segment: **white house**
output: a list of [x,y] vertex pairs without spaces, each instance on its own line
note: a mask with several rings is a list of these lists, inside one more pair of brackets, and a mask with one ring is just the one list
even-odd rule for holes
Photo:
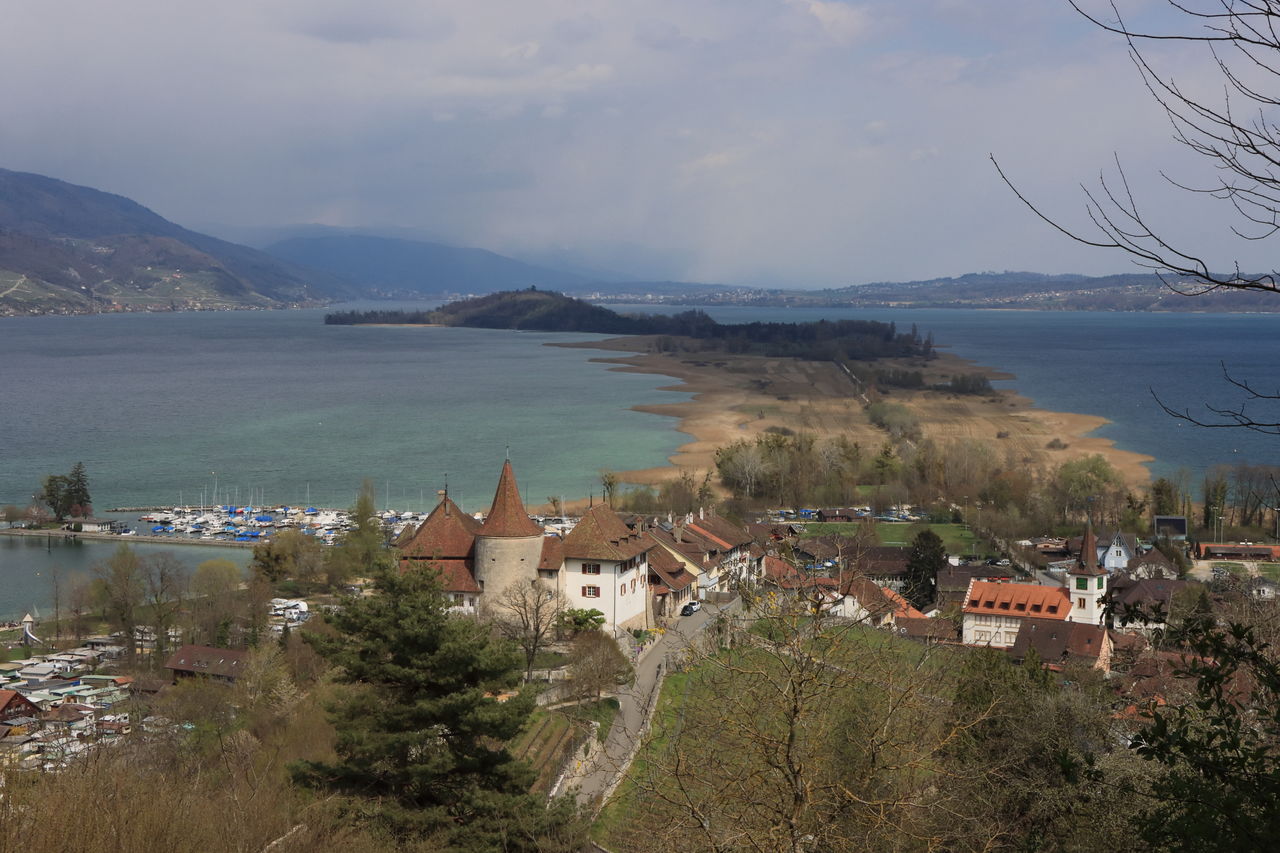
[[601,505],[589,510],[563,540],[563,561],[558,580],[559,588],[572,608],[595,608],[605,615],[607,623],[621,629],[642,628],[651,626],[648,552],[656,543],[641,531],[628,527],[611,508]]

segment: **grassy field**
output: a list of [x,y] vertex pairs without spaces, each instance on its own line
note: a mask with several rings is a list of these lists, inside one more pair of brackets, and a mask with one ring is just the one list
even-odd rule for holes
[[[729,831],[750,833],[769,808],[787,809],[781,785],[757,788],[751,780],[767,775],[784,750],[804,764],[810,779],[834,779],[853,790],[871,791],[888,779],[886,775],[869,784],[868,777],[909,754],[919,759],[919,772],[928,775],[930,750],[954,695],[953,681],[964,650],[919,645],[867,627],[827,628],[819,639],[822,649],[819,680],[796,669],[794,657],[740,645],[664,681],[651,733],[614,798],[593,825],[593,838],[614,851],[703,849],[704,838],[684,797],[698,801],[700,811]],[[786,684],[798,685],[804,706],[791,739],[785,734],[789,715]],[[872,740],[885,756],[871,757],[865,746]],[[752,790],[764,799],[747,804]],[[771,843],[753,834],[765,850]]]
[[1274,581],[1280,581],[1280,563],[1275,563],[1266,562],[1256,564],[1260,575]]
[[1233,575],[1241,577],[1246,577],[1248,573],[1245,566],[1241,563],[1233,562],[1214,562],[1211,567],[1216,570],[1221,570]]
[[[942,539],[948,554],[968,554],[972,551],[975,538],[969,527],[963,524],[873,522],[876,534],[882,545],[910,545],[913,537],[924,528],[932,529]],[[810,522],[805,525],[805,536],[837,535],[854,536],[862,526],[860,522]],[[983,544],[979,542],[979,551],[983,550]]]

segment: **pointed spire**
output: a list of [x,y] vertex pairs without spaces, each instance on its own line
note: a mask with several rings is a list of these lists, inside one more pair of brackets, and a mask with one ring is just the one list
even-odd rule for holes
[[1099,565],[1096,533],[1093,531],[1091,518],[1088,518],[1086,526],[1086,530],[1082,539],[1078,562],[1079,566],[1077,573],[1094,575],[1107,573]]
[[504,463],[492,506],[478,535],[489,537],[518,537],[541,536],[543,531],[528,515],[522,501],[510,461],[508,458]]

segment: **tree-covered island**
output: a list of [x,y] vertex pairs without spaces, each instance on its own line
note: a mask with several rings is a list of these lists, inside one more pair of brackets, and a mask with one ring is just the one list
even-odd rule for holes
[[698,309],[671,315],[622,314],[563,294],[533,289],[501,292],[453,302],[434,310],[414,311],[382,310],[327,313],[324,323],[334,325],[390,324],[435,325],[556,332],[578,332],[617,335],[647,335],[660,337],[658,350],[689,349],[689,344],[675,339],[692,339],[698,350],[817,360],[871,360],[879,358],[930,357],[933,347],[932,338],[922,338],[917,331],[899,332],[894,323],[859,320],[821,321],[803,323],[759,322],[743,324],[720,324]]

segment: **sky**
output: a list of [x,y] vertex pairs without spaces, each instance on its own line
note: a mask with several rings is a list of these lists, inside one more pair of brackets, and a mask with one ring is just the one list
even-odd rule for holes
[[[1170,190],[1158,172],[1205,169],[1172,140],[1169,124],[1142,85],[1122,41],[1086,22],[1063,0],[230,0],[204,4],[155,0],[6,3],[0,67],[0,167],[43,174],[127,196],[181,224],[206,229],[320,224],[348,228],[401,229],[437,240],[539,259],[556,259],[636,276],[763,286],[826,287],[1010,269],[1095,274],[1136,270],[1124,256],[1077,245],[1033,216],[1002,183],[987,157],[994,155],[1026,196],[1068,225],[1086,224],[1081,189],[1118,162],[1161,226],[1194,242],[1213,263],[1265,260],[1264,246],[1239,242],[1221,222],[1221,208]],[[1207,57],[1193,45],[1172,45],[1158,56],[1190,85],[1215,85]],[[1131,0],[1134,17],[1161,16],[1161,0]]]

